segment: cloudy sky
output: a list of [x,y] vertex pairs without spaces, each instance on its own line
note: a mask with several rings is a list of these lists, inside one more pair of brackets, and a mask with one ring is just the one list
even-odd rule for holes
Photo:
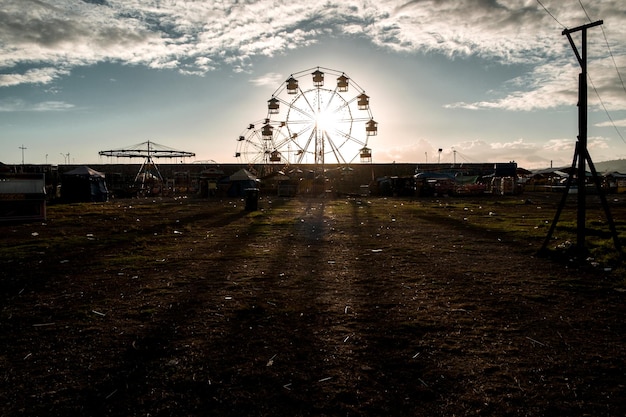
[[[370,95],[371,112],[378,125],[378,135],[368,138],[374,162],[515,162],[529,169],[571,164],[577,132],[577,98],[580,67],[563,30],[602,19],[604,24],[587,30],[589,67],[589,149],[594,162],[626,157],[626,10],[622,0],[402,0],[330,0],[317,2],[294,0],[0,0],[0,162],[14,163],[52,163],[84,163],[119,162],[97,154],[102,150],[125,148],[148,140],[173,148],[197,153],[191,160],[234,163],[238,138],[250,123],[266,117],[268,99],[291,74],[319,66],[344,72]],[[579,49],[582,32],[572,34]]]

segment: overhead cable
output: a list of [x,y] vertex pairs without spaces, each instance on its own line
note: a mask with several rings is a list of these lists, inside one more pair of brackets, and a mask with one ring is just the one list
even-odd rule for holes
[[[620,138],[626,143],[626,141],[617,126],[614,122],[599,93],[592,81],[589,75],[588,76],[589,80],[607,116]],[[603,26],[600,26],[604,37],[608,52],[611,57],[619,79],[623,89],[626,93],[626,87],[625,85],[614,56],[610,47],[610,45]],[[586,16],[590,23],[592,20],[582,2],[582,0],[578,0],[580,5]]]
[[625,144],[626,140],[619,130],[617,126],[611,116],[603,101],[590,76],[587,73],[587,77],[598,98],[600,103],[604,110],[610,122],[614,128],[618,135]]
[[555,20],[555,22],[565,29],[566,27],[566,26],[559,22],[559,20],[543,5],[540,0],[537,0],[537,2],[546,12],[549,15]]

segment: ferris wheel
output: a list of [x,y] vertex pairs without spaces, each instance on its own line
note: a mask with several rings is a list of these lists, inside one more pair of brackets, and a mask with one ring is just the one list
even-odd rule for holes
[[[367,147],[368,138],[377,134],[377,124],[373,118],[369,103],[369,98],[361,87],[343,72],[330,69],[317,67],[292,74],[273,94],[268,103],[268,119],[277,123],[284,122],[289,137],[288,141],[279,140],[276,144],[278,151],[291,163],[314,163],[318,166],[328,162],[342,164],[352,163],[360,157],[362,162],[371,162],[371,149]],[[335,81],[326,82],[326,76],[334,77]]]
[[262,165],[282,163],[286,163],[287,161],[279,149],[285,146],[289,139],[289,134],[285,122],[276,123],[266,118],[250,124],[238,137],[237,148],[235,156],[249,165]]
[[[343,72],[326,68],[316,67],[293,74],[273,93],[268,103],[267,117],[260,123],[249,125],[247,131],[239,137],[238,149],[236,155],[249,163],[295,163],[299,164],[312,163],[319,166],[326,163],[349,164],[355,162],[359,157],[361,162],[371,162],[372,155],[368,143],[368,138],[377,134],[377,122],[374,121],[369,104],[369,98],[361,87]],[[335,77],[336,80],[325,83],[325,76]]]

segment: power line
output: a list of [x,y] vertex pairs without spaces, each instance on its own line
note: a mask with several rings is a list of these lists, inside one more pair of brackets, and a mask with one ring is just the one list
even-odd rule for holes
[[590,23],[592,21],[584,6],[585,5],[583,5],[581,0],[579,0],[579,3],[584,12],[586,16]]
[[608,118],[618,135],[625,144],[626,140],[621,133],[615,123],[607,109],[599,93],[589,75],[588,74],[589,83],[590,81],[591,85],[595,92]]
[[[615,57],[610,47],[610,45],[604,29],[602,25],[601,28],[609,54],[611,57],[619,79],[623,89],[626,93],[626,86],[620,73],[619,68],[616,62]],[[591,19],[584,6],[582,2],[582,0],[578,0],[580,5],[584,12],[588,20],[591,22]]]
[[[610,122],[614,128],[620,138],[626,143],[626,141],[616,125],[610,114],[607,109],[598,91],[592,81],[590,76],[588,76],[590,82]],[[612,52],[606,33],[602,25],[601,28],[609,54],[611,57],[619,79],[623,89],[626,93],[626,86],[621,75],[613,53]],[[587,11],[582,2],[582,0],[578,0],[581,7],[585,14],[587,18],[590,22],[592,21]]]
[[[610,114],[599,93],[592,81],[590,76],[587,73],[587,76],[598,98],[600,103],[604,110],[610,122],[614,128],[621,140],[626,143],[626,140],[619,130]],[[612,52],[609,42],[603,27],[601,26],[602,31],[609,53],[611,57],[619,79],[624,90],[626,93],[626,86],[621,75],[613,53]],[[546,13],[552,17],[555,21],[557,23],[565,29],[567,28],[542,4],[540,0],[536,0],[539,5],[544,9]],[[582,2],[582,0],[578,0],[580,5],[586,16],[590,23],[592,20]]]
[[540,0],[537,0],[537,2],[546,12],[549,15],[554,19],[556,23],[560,25],[561,27],[566,28],[566,26],[561,23],[541,2]]
[[608,39],[605,32],[603,28],[601,28],[606,44],[608,50],[617,73],[619,79],[623,89],[625,93],[626,91],[626,86],[622,77],[620,73],[619,68],[616,62],[615,57],[610,47]]

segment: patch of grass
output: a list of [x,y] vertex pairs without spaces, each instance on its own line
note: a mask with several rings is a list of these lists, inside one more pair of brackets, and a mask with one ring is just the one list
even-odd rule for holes
[[[528,242],[532,245],[536,241],[539,250],[541,241],[545,238],[557,210],[554,203],[544,205],[514,197],[496,200],[474,201],[460,201],[449,202],[442,200],[434,202],[425,202],[418,204],[412,208],[413,213],[417,216],[436,223],[456,224],[460,227],[480,233],[502,233],[508,240]],[[615,267],[620,263],[619,254],[616,250],[608,224],[601,209],[592,206],[588,211],[585,234],[588,257],[593,259],[594,264]],[[561,246],[569,247],[576,242],[577,234],[576,208],[567,206],[561,213],[553,234],[553,238],[550,246],[557,249]],[[626,222],[616,221],[615,224],[622,247],[626,241]]]
[[290,227],[296,224],[296,221],[293,219],[276,219],[269,217],[265,218],[258,218],[250,223],[248,228],[250,233],[256,235],[261,239],[265,237],[269,238],[275,234],[277,229],[285,229]]

